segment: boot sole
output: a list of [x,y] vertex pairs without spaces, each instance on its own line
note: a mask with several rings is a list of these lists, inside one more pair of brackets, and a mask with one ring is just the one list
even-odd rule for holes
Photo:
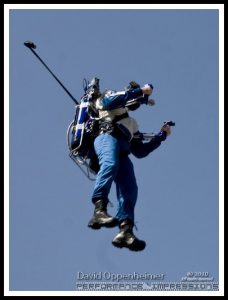
[[100,229],[101,227],[112,228],[117,226],[118,225],[118,221],[114,221],[110,223],[94,223],[88,224],[88,227],[96,230]]
[[124,248],[124,247],[132,251],[136,251],[135,252],[144,250],[146,246],[146,243],[141,245],[141,247],[140,247],[135,244],[134,245],[134,241],[131,245],[129,245],[125,243],[120,243],[114,242],[112,241],[113,246],[117,247],[118,248]]
[[118,248],[122,248],[125,246],[123,244],[114,242],[112,241],[113,246],[117,247]]

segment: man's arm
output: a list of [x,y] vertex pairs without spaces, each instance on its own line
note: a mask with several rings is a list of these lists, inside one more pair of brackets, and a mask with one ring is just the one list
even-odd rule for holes
[[144,95],[151,95],[152,91],[152,89],[150,85],[146,84],[144,87],[140,88],[132,89],[130,90],[113,93],[109,95],[105,95],[103,99],[102,100],[102,105],[104,110],[110,110],[121,107],[125,107],[127,101],[135,99],[143,96]]
[[143,158],[145,157],[156,149],[161,145],[161,142],[166,140],[167,136],[171,134],[171,126],[167,124],[164,124],[161,129],[159,133],[153,136],[151,140],[149,142],[143,143],[142,139],[137,138],[133,138],[131,142],[131,153],[138,158]]

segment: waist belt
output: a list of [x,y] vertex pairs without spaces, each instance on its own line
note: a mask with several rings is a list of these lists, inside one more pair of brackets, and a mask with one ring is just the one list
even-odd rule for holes
[[101,120],[101,122],[99,128],[99,134],[108,133],[112,133],[114,131],[114,127],[117,122],[125,118],[129,117],[128,113],[125,113],[117,116],[112,120]]

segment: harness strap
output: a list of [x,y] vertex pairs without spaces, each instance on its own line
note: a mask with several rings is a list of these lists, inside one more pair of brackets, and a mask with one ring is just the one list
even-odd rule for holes
[[113,121],[111,122],[114,124],[119,121],[130,116],[129,115],[128,113],[123,113],[123,114],[116,116],[115,117]]
[[100,124],[99,129],[100,129],[99,134],[108,133],[112,133],[116,127],[117,126],[115,126],[117,122],[125,118],[129,117],[129,114],[127,113],[123,113],[123,114],[116,116],[115,117],[112,121],[106,120],[102,120]]

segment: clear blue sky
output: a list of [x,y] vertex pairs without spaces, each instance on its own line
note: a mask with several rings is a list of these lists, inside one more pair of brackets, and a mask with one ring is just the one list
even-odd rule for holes
[[[10,116],[9,120],[10,138],[10,221],[10,291],[74,291],[77,272],[148,273],[165,274],[165,282],[178,281],[189,272],[208,272],[217,282],[219,275],[218,265],[219,253],[218,243],[219,199],[218,139],[219,127],[219,71],[218,66],[219,10],[69,10],[11,9],[10,14],[9,40],[10,74]],[[32,40],[37,46],[37,52],[77,99],[83,94],[82,81],[85,76],[88,80],[95,76],[100,78],[101,89],[122,90],[132,79],[142,84],[149,82],[154,84],[155,107],[144,106],[131,114],[138,122],[142,132],[158,132],[164,120],[172,120],[176,122],[171,135],[160,147],[145,159],[132,158],[139,188],[139,194],[135,215],[138,230],[134,233],[148,243],[144,252],[133,253],[126,249],[113,248],[111,241],[119,230],[115,228],[94,231],[86,227],[94,208],[90,200],[94,184],[87,179],[69,157],[66,142],[66,130],[74,115],[74,103],[31,52],[22,44],[27,40]],[[108,208],[111,214],[115,214],[117,204],[113,185],[110,198],[115,207]]]

